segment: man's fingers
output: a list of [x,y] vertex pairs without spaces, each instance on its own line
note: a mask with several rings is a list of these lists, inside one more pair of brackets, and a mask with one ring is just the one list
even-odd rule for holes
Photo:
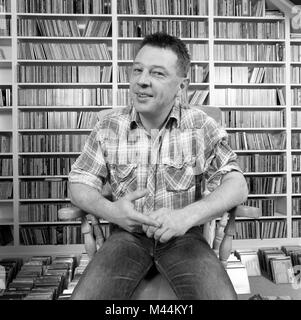
[[148,191],[147,189],[143,189],[139,190],[136,190],[125,195],[124,198],[125,199],[130,201],[134,201],[147,195]]
[[158,240],[160,241],[158,242],[165,243],[171,239],[172,237],[173,239],[173,235],[171,231],[169,230],[165,230],[167,231],[163,232]]
[[147,229],[146,233],[147,237],[152,238],[156,230],[158,230],[158,228],[155,228],[151,226],[150,225]]
[[160,223],[154,219],[148,216],[146,216],[138,212],[137,211],[134,217],[133,217],[136,221],[146,225],[151,226],[158,228],[161,226],[161,223]]
[[167,231],[167,229],[163,227],[161,228],[160,228],[155,231],[153,236],[155,240],[160,240],[161,236]]
[[142,227],[143,232],[146,233],[148,229],[148,225],[143,224]]

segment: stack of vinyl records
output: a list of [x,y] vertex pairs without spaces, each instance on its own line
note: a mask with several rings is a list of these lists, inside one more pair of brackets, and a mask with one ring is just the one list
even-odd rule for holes
[[71,282],[69,283],[68,288],[65,289],[59,297],[58,300],[69,300],[75,287],[88,264],[89,263],[89,259],[87,254],[85,253],[83,253],[80,258],[78,266],[76,267],[74,271],[74,275]]
[[7,287],[11,281],[15,278],[23,263],[23,260],[19,258],[3,258],[5,259],[0,259],[0,266],[4,267],[5,271],[5,286],[7,289]]
[[301,266],[301,246],[299,245],[285,245],[287,246],[282,246],[281,248],[285,253],[287,255],[291,257],[292,262],[293,266]]
[[17,300],[24,299],[30,292],[34,286],[34,280],[43,274],[43,266],[37,261],[26,261],[22,266],[20,270],[12,281],[8,286],[3,296],[3,299],[7,298],[11,300]]
[[294,283],[294,274],[291,257],[287,255],[284,251],[276,247],[268,247],[266,248],[260,248],[258,251],[258,255],[262,273],[265,276],[275,283],[277,284],[284,283]]
[[27,300],[52,300],[57,299],[63,290],[67,288],[70,281],[72,279],[76,261],[75,257],[71,256],[58,256],[54,258],[50,256],[34,256],[24,263],[14,278],[8,285],[6,289],[0,298],[10,300],[18,300],[22,299]]

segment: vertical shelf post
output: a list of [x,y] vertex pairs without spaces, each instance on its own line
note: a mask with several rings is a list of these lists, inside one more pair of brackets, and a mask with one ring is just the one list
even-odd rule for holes
[[286,82],[285,81],[286,89],[286,136],[287,134],[286,141],[286,151],[287,177],[286,181],[287,185],[287,191],[286,189],[287,197],[287,206],[286,204],[287,212],[287,238],[290,239],[292,238],[292,167],[291,144],[291,132],[292,134],[291,128],[292,124],[291,119],[291,107],[292,103],[291,98],[291,90],[290,85],[291,81],[290,64],[291,60],[290,43],[290,18],[286,15],[285,22],[285,70],[286,70],[285,74]]
[[17,53],[18,49],[17,38],[17,0],[11,0],[11,5],[12,17],[11,22],[12,44],[12,122],[13,130],[12,141],[13,163],[13,199],[14,233],[14,247],[19,246],[19,185],[18,150],[18,103],[17,70],[17,60],[18,58]]
[[215,76],[214,55],[214,5],[215,1],[211,1],[207,0],[208,2],[208,33],[209,41],[208,39],[209,53],[209,105],[214,106],[215,106]]
[[112,101],[112,107],[116,107],[118,103],[117,95],[118,93],[118,28],[117,7],[117,1],[111,0],[111,4],[112,24],[112,90],[113,94]]

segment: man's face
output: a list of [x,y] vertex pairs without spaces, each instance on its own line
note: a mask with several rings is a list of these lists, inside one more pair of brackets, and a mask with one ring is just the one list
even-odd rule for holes
[[150,116],[159,117],[168,113],[174,103],[175,97],[179,89],[180,84],[183,78],[178,75],[177,56],[174,52],[169,49],[161,48],[145,45],[138,53],[134,62],[130,82],[130,92],[134,107],[139,112],[145,116]]

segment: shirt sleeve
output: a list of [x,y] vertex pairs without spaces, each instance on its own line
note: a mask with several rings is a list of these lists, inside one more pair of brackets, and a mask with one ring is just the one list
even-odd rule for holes
[[75,162],[72,166],[68,177],[69,183],[78,183],[85,184],[91,187],[96,189],[101,192],[106,182],[108,173],[104,157],[99,134],[100,130],[100,123],[98,122],[88,137],[86,141],[82,152]]
[[227,173],[233,171],[237,171],[243,173],[237,162],[237,156],[235,152],[231,149],[228,143],[228,135],[226,131],[220,126],[210,117],[208,117],[205,123],[204,128],[205,156],[205,165],[204,176],[207,181],[207,188],[211,193],[221,182],[222,177]]

